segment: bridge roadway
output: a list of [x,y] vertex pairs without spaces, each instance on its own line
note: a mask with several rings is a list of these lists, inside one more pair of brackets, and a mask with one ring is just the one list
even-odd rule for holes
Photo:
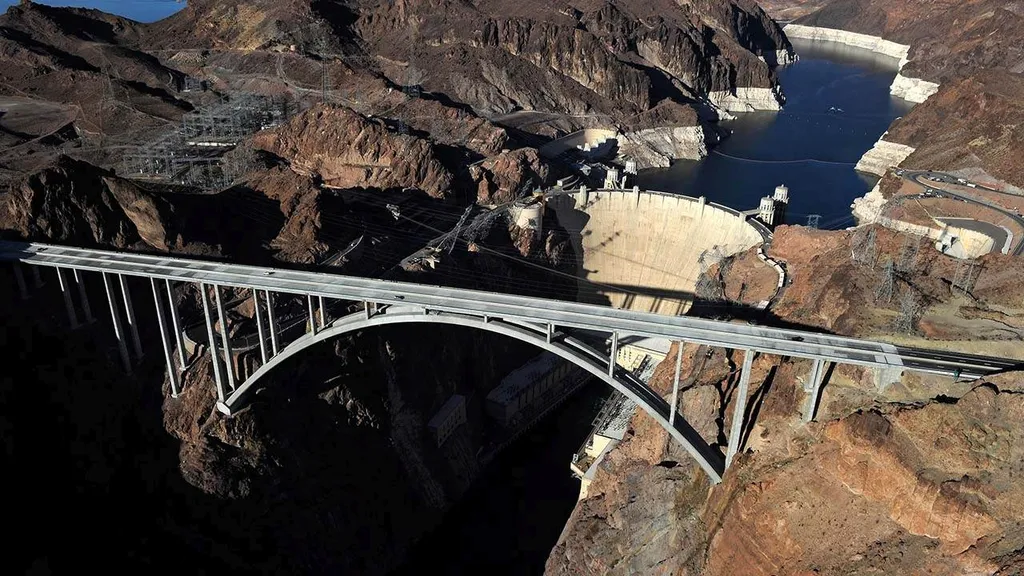
[[[128,321],[138,355],[137,323],[124,282],[125,275],[151,279],[173,394],[178,395],[177,379],[155,280],[194,282],[212,286],[221,327],[225,319],[219,288],[223,286],[264,291],[273,355],[267,354],[259,303],[256,308],[263,364],[250,377],[236,386],[230,338],[222,331],[220,345],[215,339],[209,294],[202,290],[210,354],[216,359],[218,347],[224,354],[224,367],[213,361],[220,410],[228,414],[242,407],[257,386],[259,378],[288,358],[315,344],[344,333],[388,324],[423,322],[468,326],[527,341],[581,366],[640,405],[688,451],[716,483],[739,447],[752,358],[757,353],[812,359],[813,365],[803,415],[805,422],[813,419],[827,362],[865,366],[896,375],[906,370],[970,379],[1019,367],[1019,361],[913,348],[825,334],[618,309],[589,304],[305,271],[240,265],[221,262],[30,243],[0,242],[0,260],[57,268],[72,327],[76,325],[69,285],[63,281],[62,270],[74,270],[76,282],[80,271],[102,273],[123,361],[130,371],[130,362],[109,277],[118,276]],[[743,367],[738,384],[734,421],[724,461],[677,413],[678,372],[670,403],[614,363],[619,339],[626,336],[658,337],[744,351]],[[309,300],[310,332],[288,344],[278,353],[271,292],[303,296]],[[321,314],[318,331],[313,299],[330,299],[364,303],[365,311],[326,322]],[[570,329],[611,334],[611,351],[607,354],[586,346]],[[27,292],[19,265],[14,267],[23,295]],[[79,283],[83,309],[88,310],[84,291]],[[171,318],[177,323],[177,312],[171,304]]]
[[32,243],[0,242],[0,260],[19,261],[29,264],[179,281],[194,282],[371,303],[416,305],[428,309],[507,319],[625,335],[659,337],[733,349],[753,350],[778,355],[881,368],[896,368],[950,376],[979,377],[1016,366],[1019,361],[913,348],[833,335],[688,317],[676,317],[563,301],[454,288],[354,277],[316,272],[259,267],[177,257],[118,252]]

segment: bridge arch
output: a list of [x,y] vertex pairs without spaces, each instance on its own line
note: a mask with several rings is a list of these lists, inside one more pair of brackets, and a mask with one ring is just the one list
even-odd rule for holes
[[216,407],[223,413],[231,415],[244,407],[262,379],[279,365],[314,345],[345,334],[386,325],[413,323],[442,324],[475,328],[517,339],[552,353],[575,364],[632,400],[653,418],[694,458],[713,483],[720,482],[724,467],[724,459],[678,414],[670,424],[670,406],[662,397],[628,371],[617,366],[613,376],[608,373],[608,356],[572,337],[565,335],[549,339],[546,326],[523,322],[461,314],[425,310],[421,308],[388,306],[368,316],[363,313],[351,314],[335,320],[314,334],[307,333],[291,343],[255,371]]

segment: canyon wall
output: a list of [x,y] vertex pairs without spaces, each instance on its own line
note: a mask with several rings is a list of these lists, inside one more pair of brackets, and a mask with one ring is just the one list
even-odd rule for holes
[[708,100],[716,107],[727,112],[777,111],[781,109],[784,99],[781,89],[777,87],[771,88],[739,87],[729,91],[713,91],[708,94]]
[[[842,30],[797,24],[787,24],[785,31],[789,37],[796,38],[836,42],[863,49],[895,58],[901,71],[909,61],[910,46],[894,42],[875,36]],[[893,95],[915,103],[923,102],[938,90],[939,84],[915,78],[909,78],[898,73],[889,90]]]
[[[1014,479],[1020,458],[1015,452],[1024,432],[1018,413],[1024,409],[1024,373],[1009,373],[969,382],[907,372],[886,384],[870,370],[837,365],[827,376],[815,422],[803,423],[810,362],[758,354],[753,362],[740,450],[720,485],[710,486],[691,459],[645,416],[635,416],[622,443],[606,456],[547,563],[551,575],[648,574],[798,576],[813,574],[1016,574],[1024,563],[1019,508],[1012,503],[1022,488]],[[783,320],[840,334],[865,336],[890,330],[895,303],[876,302],[873,292],[883,274],[879,267],[850,263],[858,232],[814,230],[796,226],[778,227],[768,254],[785,265],[789,282],[771,308]],[[691,344],[681,346],[681,413],[707,441],[723,450],[738,400],[740,354]],[[913,284],[928,301],[949,305],[949,283],[956,273],[957,263],[933,250],[921,251]],[[995,281],[1001,288],[977,292],[984,308],[995,291],[1003,294],[994,307],[1017,297],[1012,317],[1019,322],[1021,287],[1008,270],[1020,271],[1019,259],[991,254],[984,258],[995,272],[979,282]],[[677,346],[657,368],[650,385],[664,397],[671,395]],[[876,226],[878,258],[899,258],[904,237]],[[978,339],[978,327],[962,325],[955,338],[964,343]],[[996,338],[979,344],[984,349],[1014,350],[1017,341],[1001,342]],[[749,281],[751,276],[727,277],[727,294]]]
[[863,155],[856,165],[855,170],[876,175],[882,177],[890,167],[897,166],[916,150],[913,147],[885,140],[886,133],[874,144],[872,148]]
[[621,158],[636,160],[639,169],[669,167],[674,159],[681,159],[699,160],[708,155],[708,145],[719,141],[718,133],[699,125],[694,126],[651,128],[620,134],[618,140],[619,154]]

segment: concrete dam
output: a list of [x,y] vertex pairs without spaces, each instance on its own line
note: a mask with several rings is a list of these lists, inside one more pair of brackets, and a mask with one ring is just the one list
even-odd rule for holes
[[715,259],[735,254],[762,243],[769,235],[768,229],[738,211],[697,198],[655,191],[627,190],[581,190],[554,192],[547,195],[544,209],[554,210],[559,222],[570,234],[578,259],[579,301],[607,305],[612,307],[670,315],[683,315],[689,310],[702,269],[701,260],[710,265]]

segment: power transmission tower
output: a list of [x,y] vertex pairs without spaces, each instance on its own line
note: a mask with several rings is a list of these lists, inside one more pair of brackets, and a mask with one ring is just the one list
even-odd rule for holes
[[807,227],[815,229],[819,228],[821,215],[817,214],[810,214],[807,219]]
[[472,210],[473,205],[469,205],[464,211],[453,230],[446,234],[438,245],[437,252],[444,252],[451,254],[463,226],[465,222]]
[[963,295],[967,296],[971,294],[980,272],[981,263],[973,260],[959,260],[951,287],[951,293],[955,294],[959,290]]
[[916,268],[920,245],[920,237],[908,234],[904,236],[904,240],[900,255],[899,261],[897,265],[897,271],[903,274],[908,274],[913,272]]
[[851,239],[851,257],[853,262],[873,267],[877,259],[876,230],[873,226],[865,230],[863,228],[854,233]]
[[331,87],[327,54],[328,50],[327,41],[323,36],[316,39],[315,44],[321,64],[321,102],[326,104],[329,100],[329,95]]
[[895,318],[893,326],[896,331],[900,333],[913,333],[914,325],[922,310],[921,304],[914,292],[908,290],[902,297],[900,301],[900,310],[899,315]]
[[414,15],[410,15],[409,20],[409,58],[402,89],[410,99],[415,99],[420,97],[420,91],[422,79],[418,70],[415,65],[415,57],[416,41],[418,30],[418,25]]
[[891,302],[896,290],[896,281],[897,277],[894,263],[891,259],[887,259],[883,269],[883,274],[877,286],[874,294],[876,303],[883,301],[887,303]]

